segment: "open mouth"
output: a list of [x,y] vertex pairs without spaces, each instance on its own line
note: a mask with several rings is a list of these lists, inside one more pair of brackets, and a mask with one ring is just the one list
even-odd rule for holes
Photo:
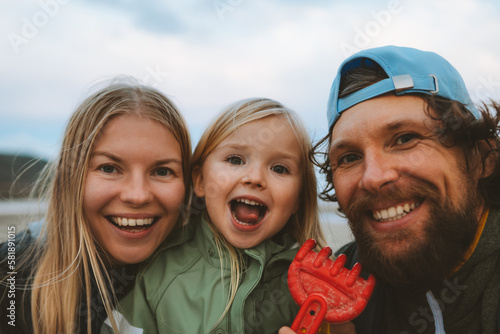
[[114,216],[106,217],[108,221],[121,230],[129,232],[138,232],[146,230],[152,227],[159,219],[159,217],[151,218],[138,219],[128,218]]
[[384,222],[396,220],[401,218],[405,216],[419,206],[420,206],[423,200],[415,201],[409,202],[395,206],[380,210],[372,211],[372,217],[379,222]]
[[235,221],[239,224],[249,226],[255,225],[259,224],[266,215],[268,211],[267,206],[261,203],[256,201],[243,198],[238,198],[230,202],[230,207],[232,216]]

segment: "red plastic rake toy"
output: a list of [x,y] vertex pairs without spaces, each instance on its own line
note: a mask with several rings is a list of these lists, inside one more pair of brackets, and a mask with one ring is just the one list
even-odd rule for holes
[[312,334],[316,333],[324,319],[329,322],[340,323],[352,320],[363,311],[373,291],[375,284],[375,279],[371,274],[367,281],[360,277],[361,265],[357,262],[351,270],[346,269],[344,265],[347,259],[345,255],[341,255],[334,261],[328,258],[333,253],[329,247],[325,247],[318,254],[312,250],[316,245],[315,240],[311,239],[304,243],[298,252],[288,271],[288,284],[292,297],[301,307],[291,327],[295,332]]

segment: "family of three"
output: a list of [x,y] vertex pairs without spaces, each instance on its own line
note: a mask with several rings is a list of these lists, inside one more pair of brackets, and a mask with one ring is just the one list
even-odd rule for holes
[[[355,240],[336,252],[348,255],[346,266],[362,263],[363,275],[374,274],[378,284],[364,312],[350,323],[321,326],[320,333],[498,333],[500,317],[500,151],[500,105],[494,101],[474,105],[458,72],[445,59],[434,53],[403,47],[387,46],[359,52],[342,62],[333,84],[328,105],[328,134],[314,147],[298,115],[278,102],[267,98],[253,98],[235,102],[220,113],[203,134],[191,155],[190,137],[182,116],[167,96],[148,86],[113,83],[88,97],[71,117],[58,158],[47,170],[38,187],[49,203],[41,232],[28,229],[16,235],[16,326],[9,325],[7,316],[0,320],[0,331],[10,333],[295,333],[289,328],[299,309],[287,287],[287,271],[301,244],[310,238],[317,240],[317,250],[326,245],[318,216],[315,164],[326,177],[326,186],[318,197],[337,202],[341,211],[347,218]],[[4,259],[8,245],[1,244],[1,303],[2,315],[10,303],[7,280],[13,276]]]

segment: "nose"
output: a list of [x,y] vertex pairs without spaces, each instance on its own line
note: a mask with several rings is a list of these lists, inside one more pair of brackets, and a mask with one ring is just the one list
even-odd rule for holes
[[130,175],[126,180],[123,186],[120,196],[121,200],[126,203],[133,206],[139,206],[144,205],[152,201],[153,195],[148,180],[142,175]]
[[360,181],[360,188],[372,193],[379,191],[384,187],[393,183],[396,182],[399,177],[395,158],[390,156],[389,154],[382,154],[366,153],[364,159],[364,168],[362,177]]
[[260,166],[250,166],[243,172],[245,172],[244,176],[242,178],[242,182],[244,185],[262,189],[266,188],[266,180],[265,171],[264,167]]

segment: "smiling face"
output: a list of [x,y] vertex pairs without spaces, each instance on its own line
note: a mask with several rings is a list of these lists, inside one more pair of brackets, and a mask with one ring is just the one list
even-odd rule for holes
[[84,214],[94,237],[116,265],[138,263],[148,258],[165,239],[176,223],[185,192],[180,145],[170,131],[158,122],[135,115],[118,115],[107,122],[94,146],[84,189]]
[[[429,275],[428,279],[433,280],[432,275],[444,275],[456,264],[470,244],[482,210],[478,203],[477,184],[478,176],[467,172],[465,160],[461,148],[444,146],[432,131],[438,124],[425,114],[426,105],[421,98],[413,96],[395,96],[389,95],[372,99],[356,105],[344,112],[333,129],[329,155],[332,168],[335,191],[340,207],[344,210],[353,230],[360,250],[371,269],[387,279],[411,280],[411,277],[398,277],[394,272],[406,270],[410,276]],[[391,267],[381,269],[382,263],[393,263]],[[434,265],[431,258],[425,259],[425,255],[436,259]],[[415,268],[401,269],[407,264]],[[437,260],[434,254],[441,254]],[[367,259],[370,253],[374,258]],[[389,273],[381,273],[385,269]]]
[[270,116],[263,119],[250,122],[241,127],[224,140],[208,155],[202,167],[195,168],[193,173],[194,189],[197,196],[205,198],[206,207],[211,220],[215,226],[235,248],[251,248],[270,238],[282,229],[298,208],[299,193],[301,189],[301,155],[300,146],[288,121],[281,117]]

